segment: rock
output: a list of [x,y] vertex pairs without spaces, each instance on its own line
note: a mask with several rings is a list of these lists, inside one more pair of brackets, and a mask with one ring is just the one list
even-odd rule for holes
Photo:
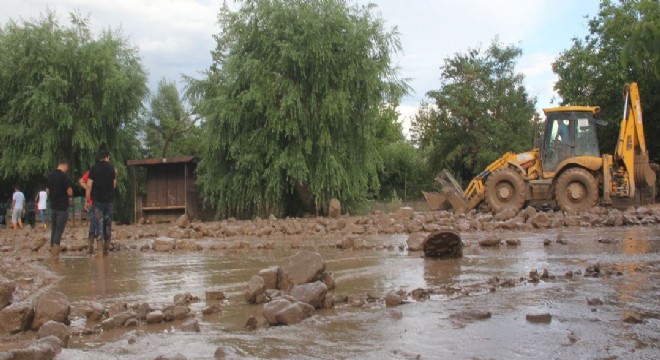
[[198,297],[194,296],[191,293],[187,292],[189,293],[184,293],[175,295],[173,299],[174,305],[177,305],[186,306],[192,303],[197,302],[199,301]]
[[415,213],[413,209],[409,207],[400,207],[393,215],[394,218],[400,220],[409,219],[413,219],[415,215]]
[[260,270],[258,274],[263,280],[265,289],[278,289],[278,283],[280,269],[276,266],[265,269]]
[[572,278],[574,274],[573,275],[573,271],[570,271],[570,270],[566,272],[565,275],[566,278]]
[[339,248],[344,249],[344,250],[353,248],[355,244],[355,236],[350,235],[343,238],[338,245]]
[[198,320],[194,319],[189,319],[184,321],[181,325],[181,326],[180,330],[184,332],[200,332],[200,328]]
[[255,331],[258,326],[258,322],[255,316],[250,316],[247,321],[244,327],[245,329]]
[[551,240],[546,238],[543,241],[543,245],[545,246],[549,246],[551,244]]
[[263,315],[269,325],[277,325],[278,323],[276,316],[278,312],[284,309],[290,305],[291,301],[283,298],[279,298],[272,301],[264,305],[263,310]]
[[173,312],[173,316],[175,320],[182,320],[188,317],[189,312],[190,314],[190,309],[186,306],[182,306],[178,305],[180,306],[174,306]]
[[532,314],[527,314],[526,316],[526,320],[532,323],[550,323],[552,319],[552,318],[551,314],[547,313],[536,313]]
[[544,268],[540,277],[542,279],[549,279],[550,275],[549,277],[549,271],[545,268]]
[[537,209],[531,206],[529,206],[527,207],[521,211],[520,215],[524,218],[523,219],[527,220],[533,217],[537,214]]
[[501,239],[498,237],[493,235],[485,238],[481,240],[479,240],[479,245],[483,247],[489,247],[500,246],[501,244]]
[[331,218],[339,218],[341,215],[341,203],[338,199],[334,198],[329,201],[328,216]]
[[35,238],[32,242],[30,246],[30,250],[33,252],[37,252],[48,242],[48,238],[42,236],[42,237]]
[[638,324],[643,323],[643,320],[639,314],[634,312],[628,312],[624,314],[624,320],[622,320],[626,323],[633,324]]
[[276,314],[276,319],[279,324],[286,325],[291,325],[296,324],[309,317],[310,317],[314,310],[314,307],[308,304],[300,302],[296,302],[290,304]]
[[208,290],[210,291],[206,291],[206,301],[221,301],[225,299],[225,295],[223,291],[217,290]]
[[40,297],[36,303],[34,320],[32,324],[32,329],[37,330],[44,324],[50,320],[63,323],[68,324],[68,317],[70,313],[70,301],[65,295],[59,292],[50,292]]
[[175,249],[175,240],[170,238],[158,238],[156,239],[155,239],[152,245],[152,249],[157,252],[169,252]]
[[458,258],[462,257],[463,243],[458,233],[450,230],[442,230],[428,235],[424,241],[423,246],[424,255],[427,257],[438,258]]
[[222,347],[218,347],[214,353],[214,359],[219,360],[227,359],[226,358],[227,356],[225,351]]
[[564,244],[564,245],[568,244],[568,241],[565,235],[566,234],[560,233],[557,236],[556,242],[560,244]]
[[614,243],[617,241],[614,238],[610,237],[599,238],[598,241],[599,243],[608,244]]
[[203,308],[202,313],[204,315],[209,315],[221,312],[221,311],[220,307],[216,304],[214,304]]
[[55,358],[61,351],[64,345],[60,339],[54,336],[49,336],[37,340],[31,343],[26,347],[12,351],[13,357],[10,359],[17,360],[50,360]]
[[264,294],[265,283],[263,278],[255,274],[248,282],[244,295],[246,300],[251,303],[256,304],[259,297]]
[[93,303],[89,305],[89,306],[85,311],[85,315],[88,321],[99,321],[105,313],[106,312],[105,308],[102,304],[98,303]]
[[510,219],[513,219],[517,214],[516,210],[510,207],[506,207],[494,216],[494,220],[499,221],[506,221]]
[[114,315],[107,319],[101,322],[101,328],[104,330],[108,330],[120,327],[125,326],[128,321],[132,319],[137,319],[138,313],[132,310],[128,310]]
[[185,214],[183,214],[177,219],[175,225],[180,228],[186,228],[190,226],[190,222],[187,215]]
[[0,311],[0,335],[5,334],[13,334],[29,330],[34,317],[34,311],[32,305],[26,302],[22,302],[20,303],[14,303]]
[[409,252],[410,251],[419,251],[423,250],[423,244],[428,234],[420,233],[412,233],[414,234],[410,234],[407,240],[407,244]]
[[603,301],[599,298],[593,298],[591,299],[587,298],[587,304],[590,306],[599,306],[603,305]]
[[187,358],[183,355],[180,353],[177,353],[173,354],[162,354],[155,358],[155,360],[187,360]]
[[68,347],[68,344],[71,334],[69,327],[61,323],[50,320],[44,324],[40,327],[37,334],[39,339],[44,338],[51,336],[54,336],[61,340],[63,344],[63,347]]
[[319,253],[307,251],[302,251],[288,258],[285,264],[281,269],[278,287],[282,290],[288,291],[292,289],[294,285],[303,284],[313,282],[319,279],[321,275],[325,270],[325,263]]
[[507,239],[506,241],[506,245],[509,246],[520,246],[521,242],[521,240],[519,239]]
[[297,300],[308,304],[316,308],[320,308],[326,295],[328,290],[326,285],[322,281],[317,281],[317,282],[305,284],[295,285],[291,290],[290,294],[293,298]]
[[385,305],[388,307],[392,307],[402,305],[403,301],[402,297],[398,294],[392,291],[389,291],[385,296]]
[[143,303],[139,305],[138,305],[137,309],[138,317],[139,320],[146,320],[147,315],[152,311],[150,305],[147,303]]
[[146,319],[147,324],[152,324],[161,323],[164,319],[164,315],[162,311],[160,310],[156,310],[147,314]]
[[13,294],[16,288],[15,282],[9,280],[2,276],[0,276],[0,309],[3,309],[11,303]]
[[450,319],[457,320],[463,322],[469,322],[481,320],[486,320],[492,318],[492,314],[490,311],[470,309],[471,310],[466,310],[450,315]]
[[320,281],[324,283],[326,286],[328,291],[330,291],[334,290],[336,286],[334,277],[332,273],[330,272],[324,272],[321,276],[321,277]]
[[536,228],[540,229],[547,228],[551,226],[551,220],[548,214],[544,212],[543,212],[535,214],[533,217],[529,218],[531,219],[531,224]]

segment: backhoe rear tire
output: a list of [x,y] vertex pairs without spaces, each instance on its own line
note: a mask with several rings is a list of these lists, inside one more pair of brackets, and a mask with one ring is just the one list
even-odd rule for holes
[[579,213],[593,208],[597,203],[599,196],[599,191],[598,182],[591,173],[584,169],[580,168],[571,168],[562,173],[557,180],[555,187],[555,197],[557,204],[562,211],[569,213]]
[[492,173],[488,178],[485,185],[485,200],[488,206],[495,215],[506,208],[511,208],[517,212],[521,210],[525,202],[526,192],[526,187],[525,182],[519,172],[511,168],[503,168]]

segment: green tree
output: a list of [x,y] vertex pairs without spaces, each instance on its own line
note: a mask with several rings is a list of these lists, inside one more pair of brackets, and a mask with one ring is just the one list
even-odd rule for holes
[[[657,138],[660,133],[660,99],[656,94],[660,93],[660,75],[658,71],[659,40],[657,31],[660,24],[660,6],[656,0],[610,1],[602,0],[598,14],[589,20],[589,34],[581,39],[574,39],[572,46],[561,54],[553,65],[553,71],[560,77],[554,87],[561,97],[563,105],[597,105],[601,107],[601,117],[608,122],[607,126],[597,129],[602,152],[611,153],[615,150],[624,103],[622,96],[624,84],[634,81],[638,83],[641,94],[646,134],[647,139]],[[647,141],[651,157],[658,158],[660,154],[660,143]]]
[[437,171],[443,168],[448,168],[460,178],[468,179],[479,173],[490,163],[508,151],[520,152],[528,150],[532,147],[533,135],[532,119],[536,100],[528,95],[523,83],[524,76],[515,70],[516,61],[522,53],[520,49],[514,46],[503,46],[495,40],[484,52],[478,48],[446,58],[442,67],[441,88],[426,95],[434,101],[432,105],[423,103],[413,122],[412,130],[414,142],[429,155],[429,166]]
[[52,12],[37,19],[19,22],[11,21],[0,29],[0,130],[0,176],[4,181],[35,185],[42,182],[48,172],[52,170],[60,158],[68,158],[72,163],[71,176],[75,178],[92,163],[99,148],[107,146],[119,171],[119,204],[127,203],[119,209],[130,209],[128,179],[124,162],[128,157],[136,155],[135,122],[147,90],[145,74],[137,51],[117,32],[108,29],[93,37],[85,19],[72,15],[70,24],[61,25]]
[[175,83],[163,79],[159,82],[156,94],[150,99],[150,109],[146,119],[145,134],[148,156],[153,157],[184,156],[196,156],[200,133],[200,129],[197,125],[196,121],[185,107],[181,99]]
[[223,7],[219,15],[222,32],[216,35],[217,47],[213,53],[213,63],[201,80],[190,79],[189,94],[195,111],[205,119],[198,178],[207,201],[216,207],[220,216],[234,215],[244,217],[267,213],[298,215],[302,212],[324,211],[330,199],[336,197],[349,204],[364,198],[370,188],[378,189],[377,170],[380,164],[376,135],[383,120],[383,109],[396,104],[406,89],[392,65],[391,54],[400,47],[396,31],[386,29],[382,20],[373,14],[374,6],[352,6],[341,0],[252,0],[244,2],[236,12]]

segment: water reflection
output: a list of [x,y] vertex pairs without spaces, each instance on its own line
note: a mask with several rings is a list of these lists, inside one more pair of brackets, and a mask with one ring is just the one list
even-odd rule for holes
[[424,279],[429,286],[448,286],[453,285],[458,282],[458,279],[461,273],[461,267],[462,259],[424,259]]

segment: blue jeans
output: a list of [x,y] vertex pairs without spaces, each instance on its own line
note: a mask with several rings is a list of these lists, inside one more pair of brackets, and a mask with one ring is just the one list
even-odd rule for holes
[[111,227],[113,215],[113,203],[100,203],[94,202],[93,206],[94,214],[93,218],[95,222],[95,225],[90,224],[90,226],[94,228],[94,236],[98,237],[102,235],[104,241],[109,241],[111,237]]
[[65,226],[68,220],[68,210],[62,211],[51,209],[51,245],[60,245],[60,243]]
[[44,224],[45,226],[46,222],[46,218],[45,214],[46,210],[42,209],[40,209],[39,211],[38,209],[39,218],[43,225]]

